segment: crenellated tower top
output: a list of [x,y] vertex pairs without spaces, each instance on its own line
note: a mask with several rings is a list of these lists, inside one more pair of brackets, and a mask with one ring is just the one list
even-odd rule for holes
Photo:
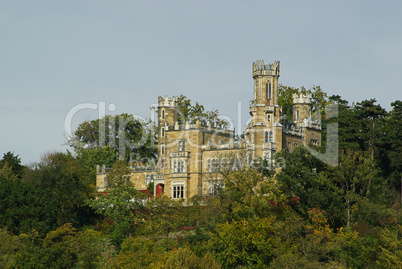
[[264,60],[258,60],[255,62],[253,62],[253,78],[255,78],[257,76],[272,76],[279,77],[280,75],[280,62],[275,60],[273,64],[264,64]]
[[312,104],[312,94],[310,93],[305,94],[299,93],[301,94],[293,94],[292,96],[293,100],[293,104]]
[[170,98],[166,96],[164,98],[160,96],[158,98],[158,106],[161,107],[176,107],[178,106],[177,97],[173,96],[174,97]]

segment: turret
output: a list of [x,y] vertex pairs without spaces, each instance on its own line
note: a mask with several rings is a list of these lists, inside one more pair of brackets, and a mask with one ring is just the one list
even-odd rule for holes
[[293,120],[296,124],[297,127],[300,127],[300,123],[304,121],[304,119],[309,119],[311,116],[312,98],[312,94],[310,93],[306,93],[308,94],[294,94],[292,95],[293,101]]
[[159,128],[162,126],[166,125],[166,122],[168,125],[172,125],[177,121],[178,111],[178,106],[177,97],[168,98],[166,95],[164,98],[160,96],[159,98],[158,96],[158,118]]
[[280,75],[280,62],[276,61],[272,64],[264,64],[264,60],[259,60],[253,63],[253,68],[254,90],[254,104],[273,105],[277,105],[278,85],[278,79]]
[[158,97],[158,155],[163,158],[166,154],[165,149],[166,145],[166,131],[168,130],[168,126],[174,126],[175,122],[177,122],[178,116],[178,106],[177,97],[168,98],[167,96],[163,97]]

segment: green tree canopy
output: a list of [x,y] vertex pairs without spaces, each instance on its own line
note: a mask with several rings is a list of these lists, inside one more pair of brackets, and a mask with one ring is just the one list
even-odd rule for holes
[[[4,170],[3,172],[5,176],[7,174],[10,178],[13,174],[14,175],[20,179],[25,168],[22,164],[21,166],[21,160],[18,155],[14,155],[14,153],[10,151],[4,154],[3,155],[3,159],[0,160],[0,173],[1,175],[1,170],[5,169]],[[6,171],[8,170],[9,172]]]
[[296,88],[279,84],[278,87],[278,105],[282,107],[282,114],[285,115],[288,120],[292,122],[293,120],[293,94],[303,94],[312,93],[312,112],[318,115],[323,115],[326,107],[329,103],[327,94],[322,90],[320,86],[313,86],[310,90],[303,87],[299,88]]
[[[129,114],[123,113],[123,114],[115,116],[108,115],[103,118],[90,121],[86,121],[80,124],[77,129],[67,143],[79,154],[86,149],[99,149],[108,146],[113,149],[119,154],[119,156],[127,161],[133,156],[137,156],[141,158],[145,158],[152,159],[156,157],[156,144],[155,133],[152,127],[147,123],[140,120]],[[81,157],[85,155],[83,153]]]
[[229,124],[226,121],[219,119],[219,111],[217,110],[210,111],[206,111],[203,105],[200,105],[197,101],[194,106],[191,104],[191,100],[182,94],[178,98],[178,105],[179,115],[178,120],[182,122],[188,121],[193,122],[200,120],[202,124],[207,124],[208,121],[212,124],[225,127]]
[[23,181],[28,183],[48,193],[53,206],[57,208],[58,214],[55,216],[57,225],[59,226],[69,222],[75,224],[88,222],[88,218],[91,214],[85,205],[85,201],[92,196],[93,188],[91,188],[92,181],[87,177],[86,172],[82,165],[69,153],[66,154],[58,152],[45,155],[39,163],[34,164],[32,168],[23,176]]

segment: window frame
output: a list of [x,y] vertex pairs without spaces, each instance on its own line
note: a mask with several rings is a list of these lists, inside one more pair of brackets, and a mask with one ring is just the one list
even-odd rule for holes
[[184,184],[174,184],[176,185],[172,185],[172,197],[173,199],[177,199],[184,198],[184,190],[185,192]]

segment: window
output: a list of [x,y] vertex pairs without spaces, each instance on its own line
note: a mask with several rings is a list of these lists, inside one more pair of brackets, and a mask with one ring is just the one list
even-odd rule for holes
[[146,186],[148,186],[152,181],[153,183],[153,175],[147,175],[146,178]]
[[165,129],[163,128],[161,128],[161,136],[164,137],[165,135]]
[[271,84],[272,83],[268,82],[266,84],[266,99],[271,99],[272,96],[271,91]]
[[299,117],[300,119],[299,114],[299,110],[297,110],[296,115],[296,121],[299,121]]
[[184,186],[182,185],[176,185],[178,186],[173,186],[173,198],[183,198],[184,196]]
[[220,168],[220,163],[219,159],[209,159],[208,162],[208,172],[219,172]]
[[220,180],[210,180],[209,183],[209,193],[212,197],[213,196],[217,195],[219,190],[223,187],[222,181]]
[[265,141],[267,144],[268,140],[269,142],[268,131],[265,131]]
[[162,110],[162,119],[165,119],[165,110]]
[[162,157],[161,162],[161,168],[164,168],[164,159]]
[[183,141],[179,141],[179,151],[185,151],[186,150],[185,147],[185,141],[181,140]]
[[269,133],[269,142],[273,142],[273,133],[271,130]]
[[267,115],[267,121],[270,122],[271,120],[271,115]]
[[165,152],[165,146],[163,145],[161,145],[161,154],[163,155]]
[[184,172],[184,162],[182,161],[178,161],[178,170],[177,168],[178,172],[179,173]]
[[173,162],[173,166],[174,170],[173,168],[174,173],[181,173],[185,172],[185,168],[184,161],[175,161]]

